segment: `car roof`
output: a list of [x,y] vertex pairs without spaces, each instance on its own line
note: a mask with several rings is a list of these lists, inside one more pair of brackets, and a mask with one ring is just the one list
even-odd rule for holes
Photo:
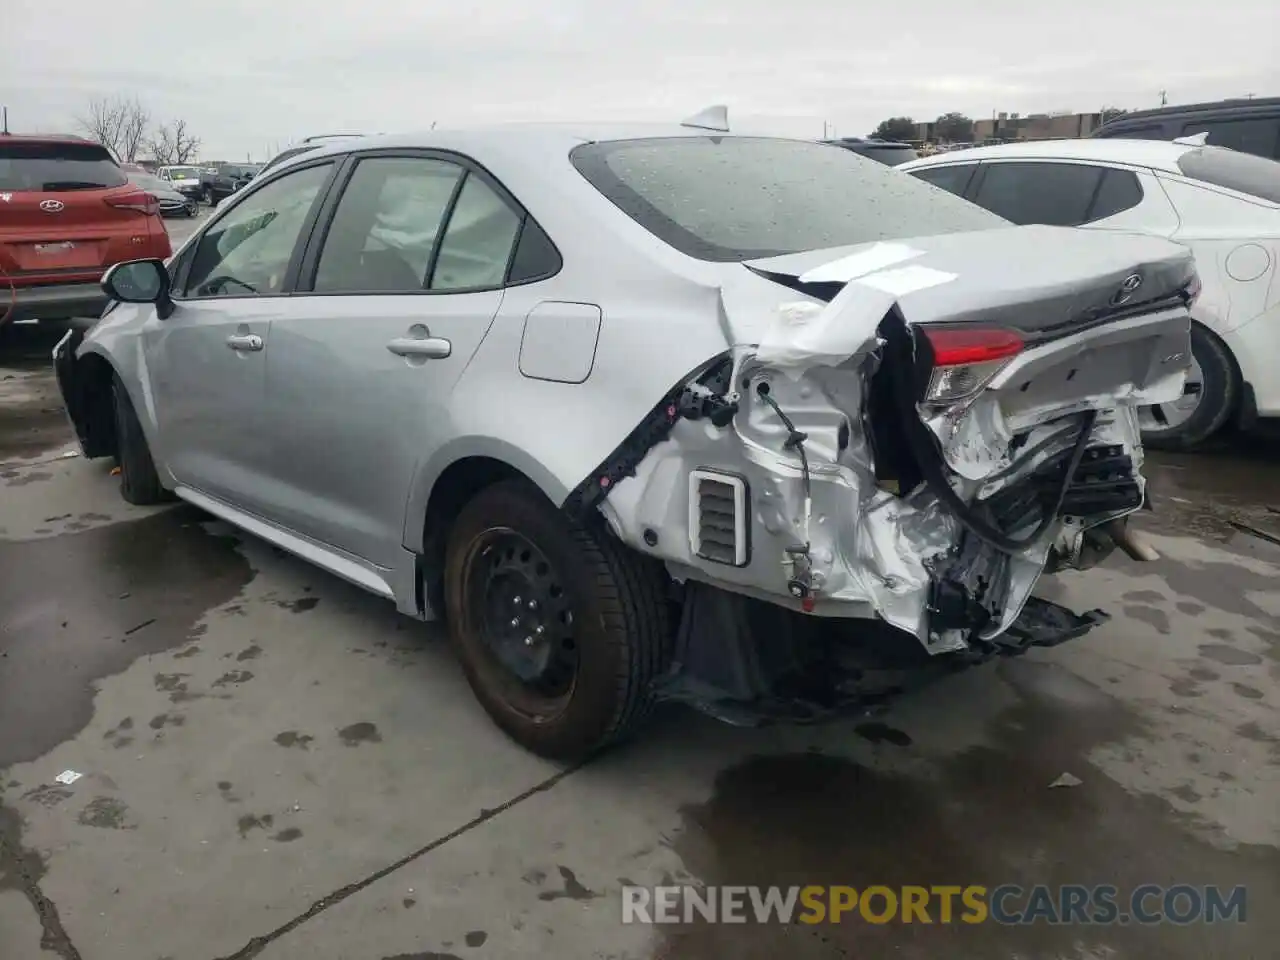
[[[703,137],[731,138],[763,135],[720,131],[662,123],[647,124],[589,123],[540,123],[528,122],[479,126],[463,126],[409,133],[362,136],[312,144],[314,148],[298,155],[310,162],[325,156],[372,149],[435,149],[465,153],[473,151],[522,149],[533,155],[562,155],[580,144],[603,141],[651,138]],[[791,139],[800,142],[813,142],[802,138],[770,137],[768,139]],[[291,164],[295,158],[291,156],[279,166]]]
[[38,134],[23,134],[1,133],[0,142],[17,141],[27,143],[39,143],[62,144],[81,146],[95,146],[107,149],[104,145],[87,137],[78,136],[73,134]]
[[1168,141],[1115,138],[1025,141],[979,147],[933,155],[904,163],[898,167],[904,170],[998,159],[1034,159],[1087,160],[1103,163],[1120,163],[1153,168],[1178,173],[1177,160],[1196,146]]
[[1119,125],[1134,121],[1142,121],[1182,116],[1186,114],[1233,114],[1248,113],[1272,109],[1280,105],[1280,97],[1268,97],[1264,98],[1241,98],[1159,107],[1122,114],[1110,119],[1105,126]]

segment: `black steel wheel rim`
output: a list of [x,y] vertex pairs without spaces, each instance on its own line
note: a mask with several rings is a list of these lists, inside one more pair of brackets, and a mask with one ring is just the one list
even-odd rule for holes
[[[578,666],[578,650],[572,606],[560,574],[541,549],[523,534],[506,527],[487,530],[473,543],[466,599],[471,620],[480,634],[485,651],[515,685],[522,712],[547,713],[568,700],[574,688]],[[528,703],[528,694],[541,703]]]

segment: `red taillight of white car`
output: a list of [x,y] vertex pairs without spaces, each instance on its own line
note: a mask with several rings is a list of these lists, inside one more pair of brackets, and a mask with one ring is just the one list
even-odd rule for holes
[[140,191],[138,192],[118,195],[105,198],[105,202],[114,208],[138,211],[146,215],[154,215],[159,213],[159,201],[154,195]]
[[922,325],[919,329],[928,343],[932,356],[932,369],[924,399],[926,403],[949,403],[966,399],[981,391],[998,372],[1023,350],[1024,343],[1021,337],[1008,329],[961,326],[932,326]]

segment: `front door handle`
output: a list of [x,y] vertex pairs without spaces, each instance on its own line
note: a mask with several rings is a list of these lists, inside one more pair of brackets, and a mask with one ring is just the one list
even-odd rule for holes
[[228,337],[227,344],[231,349],[238,351],[261,351],[265,345],[262,337],[252,334],[238,334]]
[[451,354],[451,343],[448,339],[437,337],[411,338],[405,337],[394,339],[387,343],[387,349],[394,354],[404,357],[418,357],[434,359],[448,358]]

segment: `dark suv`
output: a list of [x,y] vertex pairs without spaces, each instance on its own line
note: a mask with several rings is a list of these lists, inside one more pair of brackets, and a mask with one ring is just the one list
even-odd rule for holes
[[251,164],[220,163],[214,166],[214,173],[206,173],[202,178],[202,186],[203,198],[212,206],[236,192],[252,180],[262,169],[261,165]]
[[866,138],[850,137],[823,141],[829,144],[840,147],[870,158],[889,166],[896,166],[907,161],[917,159],[919,153],[908,143]]
[[1091,136],[1099,137],[1164,140],[1168,141],[1207,132],[1207,143],[1280,161],[1280,97],[1252,99],[1238,99],[1161,108],[1125,114],[1100,127]]

